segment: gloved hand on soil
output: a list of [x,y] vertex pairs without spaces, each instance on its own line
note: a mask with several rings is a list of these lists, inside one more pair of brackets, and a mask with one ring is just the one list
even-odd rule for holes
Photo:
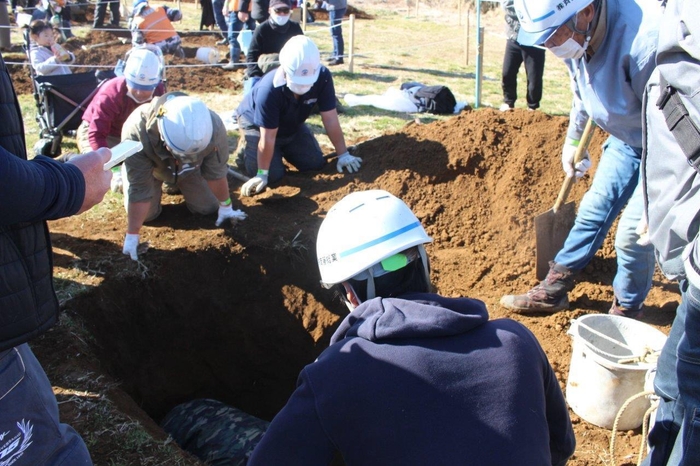
[[127,233],[124,242],[123,250],[123,254],[128,255],[132,258],[130,259],[137,261],[138,259],[138,250],[140,234],[131,234]]
[[221,205],[218,211],[218,216],[217,220],[215,224],[217,227],[222,225],[226,220],[230,220],[233,225],[236,221],[243,220],[247,218],[247,214],[240,210],[233,210],[231,204],[225,206]]
[[337,169],[339,173],[342,173],[344,168],[350,173],[353,173],[359,171],[362,161],[362,159],[358,157],[353,156],[348,152],[344,152],[346,153],[340,155],[337,162]]
[[258,174],[254,177],[242,185],[241,190],[241,194],[248,197],[261,192],[267,186],[268,182],[268,175],[267,170],[258,170]]
[[571,138],[567,138],[562,150],[562,161],[563,169],[567,176],[567,177],[571,177],[575,176],[577,179],[582,177],[591,166],[590,158],[588,150],[586,150],[581,161],[574,166],[573,164],[576,151],[580,142]]

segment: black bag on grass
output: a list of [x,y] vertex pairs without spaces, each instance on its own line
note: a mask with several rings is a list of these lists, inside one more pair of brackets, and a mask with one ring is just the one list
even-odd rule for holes
[[456,100],[452,92],[447,86],[441,85],[435,85],[433,86],[424,86],[415,92],[414,97],[420,101],[420,110],[423,111],[434,114],[453,114],[456,104]]

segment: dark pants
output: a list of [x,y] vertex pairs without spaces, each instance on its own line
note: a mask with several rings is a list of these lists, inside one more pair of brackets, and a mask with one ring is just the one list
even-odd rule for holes
[[344,54],[344,41],[342,31],[342,20],[345,14],[347,8],[340,8],[342,9],[329,10],[329,18],[331,25],[331,33],[333,41],[333,53],[332,58],[343,58]]
[[108,5],[111,13],[111,19],[110,24],[117,27],[119,26],[120,18],[120,7],[119,0],[99,0],[95,10],[93,28],[103,27]]
[[226,37],[228,33],[228,26],[226,22],[226,19],[223,13],[224,0],[212,0],[213,12],[216,23],[220,29],[222,33],[222,37]]
[[77,432],[68,425],[60,423],[57,401],[53,393],[51,384],[29,346],[25,343],[9,350],[0,351],[0,434],[4,434],[0,446],[4,464],[31,465],[93,465],[85,444]]
[[527,79],[527,103],[529,109],[538,109],[542,95],[543,81],[543,76],[545,61],[545,49],[536,47],[523,46],[512,40],[507,40],[504,58],[502,68],[502,88],[505,103],[513,108],[517,97],[517,77],[520,66],[524,61]]
[[231,12],[229,15],[228,34],[231,63],[240,63],[241,46],[238,42],[238,36],[241,30],[245,27],[252,31],[255,29],[256,25],[255,21],[249,16],[247,23],[239,20],[236,12]]

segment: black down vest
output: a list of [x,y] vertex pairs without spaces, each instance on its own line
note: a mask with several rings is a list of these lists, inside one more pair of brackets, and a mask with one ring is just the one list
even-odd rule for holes
[[[2,224],[0,219],[0,351],[22,344],[47,330],[57,321],[59,306],[54,292],[52,280],[52,254],[48,229],[44,221],[7,225]],[[0,54],[0,126],[0,146],[14,155],[26,159],[26,150],[21,112],[5,62]]]

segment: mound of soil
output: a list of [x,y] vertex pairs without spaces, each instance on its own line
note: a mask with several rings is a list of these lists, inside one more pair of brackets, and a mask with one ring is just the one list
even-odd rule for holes
[[[540,340],[564,389],[571,356],[571,342],[566,333],[572,319],[588,313],[606,313],[614,296],[611,285],[616,266],[612,234],[583,273],[571,297],[571,310],[551,315],[525,317],[510,313],[497,304],[503,294],[526,291],[535,284],[534,216],[551,208],[563,180],[558,153],[568,119],[520,109],[504,113],[488,109],[465,112],[448,120],[424,125],[415,122],[398,131],[358,144],[353,151],[363,159],[362,169],[355,175],[337,174],[334,161],[316,174],[301,174],[292,170],[282,183],[255,197],[234,200],[235,208],[244,209],[249,218],[229,228],[214,228],[214,218],[190,215],[180,196],[163,196],[163,215],[142,230],[142,239],[151,245],[138,264],[120,253],[126,225],[120,197],[113,198],[109,217],[89,213],[51,223],[57,270],[78,270],[88,276],[92,289],[66,302],[67,315],[83,323],[95,339],[87,345],[95,357],[89,369],[120,380],[121,409],[133,418],[144,419],[143,409],[156,423],[173,405],[197,397],[215,397],[255,415],[269,420],[283,405],[293,389],[299,370],[318,356],[346,311],[339,299],[319,286],[314,243],[317,230],[327,210],[348,192],[382,188],[404,199],[424,224],[434,243],[428,246],[434,283],[439,293],[449,296],[468,296],[485,300],[492,318],[511,317],[526,324]],[[607,455],[611,432],[592,425],[571,413],[578,444],[571,466],[600,464]],[[668,333],[679,298],[676,287],[657,275],[646,305],[646,321]],[[85,371],[49,336],[37,341],[39,356],[53,378],[68,371]],[[617,433],[616,463],[631,466],[642,441],[641,429]],[[85,435],[91,433],[74,408],[62,407],[63,418]],[[599,129],[591,145],[594,174],[605,136]],[[93,453],[97,463],[106,463],[111,440],[103,438]],[[578,202],[590,183],[588,176],[574,186],[570,199]],[[157,432],[155,424],[148,418],[144,422]]]

